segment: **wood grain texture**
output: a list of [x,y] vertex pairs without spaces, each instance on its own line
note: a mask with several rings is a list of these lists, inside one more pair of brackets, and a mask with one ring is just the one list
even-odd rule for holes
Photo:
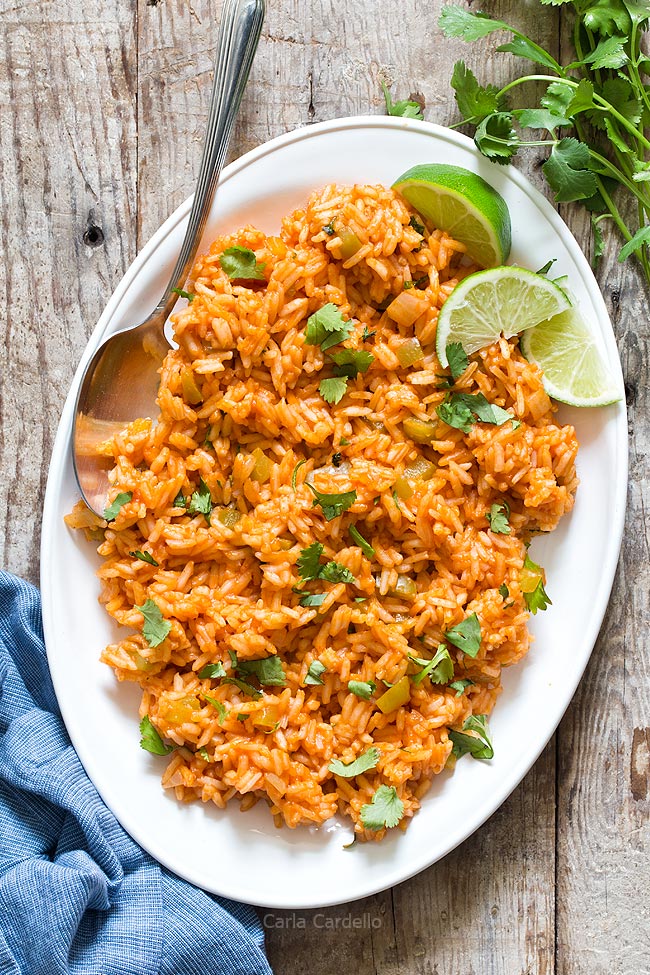
[[3,566],[38,581],[39,518],[51,448],[62,405],[84,345],[111,292],[134,255],[136,130],[134,113],[136,68],[134,18],[129,0],[100,0],[92,10],[79,0],[61,3],[2,5],[0,39],[0,283],[4,297],[0,325],[0,406],[3,428],[0,444],[0,559]]
[[[631,480],[626,543],[608,617],[588,671],[558,735],[519,788],[481,830],[440,863],[388,893],[322,912],[263,912],[271,961],[278,975],[549,975],[642,975],[650,970],[650,918],[644,889],[650,843],[650,699],[647,664],[650,573],[645,510],[648,506],[648,303],[634,267],[617,265],[614,243],[600,269],[600,280],[619,339],[631,411]],[[19,6],[0,0],[0,250],[6,309],[2,309],[0,487],[2,567],[36,578],[38,553],[33,511],[43,490],[51,442],[64,395],[87,336],[121,274],[136,251],[194,187],[210,90],[215,27],[221,3],[207,0],[101,0],[91,11],[78,0]],[[456,119],[449,79],[454,61],[462,56],[483,80],[506,80],[518,70],[491,38],[470,46],[442,39],[437,24],[442,0],[379,5],[375,0],[266,0],[269,12],[235,135],[233,157],[289,129],[337,116],[383,112],[380,80],[391,84],[395,98],[418,92],[425,100],[427,118],[444,124]],[[529,0],[497,0],[483,5],[491,14],[517,23],[553,51],[565,33],[560,11]],[[580,242],[589,249],[589,225],[577,207],[562,212]],[[534,150],[517,163],[541,190],[542,150]]]

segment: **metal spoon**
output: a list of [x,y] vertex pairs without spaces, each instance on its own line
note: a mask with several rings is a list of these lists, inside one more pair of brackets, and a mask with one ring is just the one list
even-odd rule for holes
[[181,250],[167,286],[159,302],[147,319],[140,324],[127,327],[104,342],[87,365],[77,396],[73,428],[73,460],[77,481],[84,500],[98,515],[103,515],[109,486],[108,473],[114,465],[113,458],[104,457],[98,447],[131,420],[152,415],[158,390],[160,366],[170,347],[164,333],[165,323],[178,297],[174,290],[183,285],[192,266],[207,220],[222,167],[224,163],[232,130],[260,36],[265,10],[265,0],[224,0],[215,60],[215,73],[205,141],[197,185]]

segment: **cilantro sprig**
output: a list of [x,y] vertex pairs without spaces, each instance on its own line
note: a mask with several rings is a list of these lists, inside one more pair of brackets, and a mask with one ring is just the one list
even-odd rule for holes
[[156,603],[148,597],[142,606],[135,607],[142,615],[144,619],[143,630],[143,635],[149,646],[154,648],[160,645],[166,638],[171,630],[171,623],[163,618],[162,612]]
[[219,257],[220,266],[226,273],[231,280],[265,280],[265,264],[258,263],[254,252],[250,249],[240,245],[236,245],[226,249]]
[[388,115],[422,120],[424,117],[422,113],[422,107],[419,102],[412,100],[401,100],[397,102],[393,102],[390,93],[386,84],[382,81],[382,87],[384,95],[387,116]]
[[488,760],[494,757],[494,751],[491,740],[486,715],[470,715],[464,723],[462,731],[449,730],[449,737],[453,744],[452,753],[458,758],[469,753],[473,758],[481,760]]
[[469,434],[474,423],[478,421],[489,423],[499,426],[511,420],[514,429],[521,425],[520,421],[507,411],[495,404],[490,403],[482,393],[473,394],[461,393],[452,393],[438,406],[436,411],[439,417],[450,426]]
[[360,812],[362,824],[366,830],[376,831],[397,826],[404,814],[404,803],[400,798],[395,787],[381,785],[374,794],[371,802],[362,806]]
[[[603,252],[602,226],[606,222],[614,223],[625,242],[618,256],[621,262],[635,253],[650,285],[650,93],[642,76],[648,72],[649,62],[641,47],[641,37],[650,24],[650,6],[637,0],[542,0],[542,4],[572,8],[574,13],[573,42],[576,58],[564,64],[513,25],[454,5],[443,6],[439,23],[445,35],[471,42],[500,31],[511,38],[497,49],[534,63],[540,70],[514,79],[501,88],[481,84],[461,60],[455,65],[451,81],[463,122],[474,126],[474,139],[480,151],[497,164],[506,164],[521,148],[547,146],[550,151],[542,170],[558,202],[581,201],[592,215],[595,258]],[[532,94],[527,104],[516,110],[509,108],[508,93],[521,86]],[[546,83],[546,92],[538,99],[539,83]],[[535,133],[532,139],[523,137],[527,129]],[[634,221],[626,214],[636,212]]]
[[164,756],[168,754],[173,750],[173,746],[168,745],[164,743],[160,735],[154,726],[149,716],[145,715],[141,721],[139,728],[141,737],[140,742],[140,747],[153,754]]
[[377,766],[380,758],[380,752],[377,747],[371,746],[367,751],[359,756],[352,762],[346,764],[337,759],[331,760],[328,766],[328,770],[340,777],[351,778],[373,769]]
[[327,493],[321,492],[308,482],[305,482],[314,495],[313,507],[320,506],[327,521],[330,521],[342,514],[356,502],[357,495],[356,490],[339,493]]
[[306,581],[321,579],[331,582],[343,582],[350,583],[354,582],[355,578],[346,567],[335,561],[329,561],[323,565],[320,561],[324,548],[321,543],[315,542],[302,551],[297,563],[301,578]]

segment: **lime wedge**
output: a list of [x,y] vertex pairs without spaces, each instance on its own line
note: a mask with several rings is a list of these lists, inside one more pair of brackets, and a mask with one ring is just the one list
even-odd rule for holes
[[543,370],[543,383],[547,393],[560,402],[579,407],[591,407],[607,405],[620,400],[623,394],[620,386],[604,361],[594,340],[593,333],[575,306],[523,333],[520,342],[522,351],[528,360],[538,365]]
[[446,349],[450,343],[460,342],[465,352],[470,354],[495,342],[502,333],[507,338],[531,328],[569,308],[572,304],[566,293],[551,280],[526,269],[512,266],[504,266],[477,272],[467,277],[455,288],[441,309],[437,326],[436,349],[439,360],[445,368],[448,364]]
[[509,211],[505,202],[498,192],[478,175],[460,167],[433,163],[415,166],[397,179],[393,187],[423,218],[430,228],[443,230],[456,240],[466,245],[468,256],[476,263],[485,268],[503,264],[509,255],[511,243],[511,227]]

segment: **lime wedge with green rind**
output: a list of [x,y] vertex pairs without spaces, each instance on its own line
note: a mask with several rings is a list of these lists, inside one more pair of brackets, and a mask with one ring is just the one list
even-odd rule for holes
[[527,359],[540,367],[543,373],[544,388],[551,397],[563,403],[580,407],[592,407],[608,405],[622,399],[623,391],[604,360],[595,341],[593,331],[585,321],[577,307],[573,307],[525,332],[521,337],[520,346]]
[[468,355],[495,342],[502,334],[507,338],[529,329],[567,310],[572,305],[568,295],[551,280],[526,269],[512,266],[504,266],[477,272],[467,277],[455,288],[442,307],[437,324],[436,349],[439,360],[445,368],[448,364],[446,349],[449,344],[459,341]]
[[397,179],[392,186],[422,217],[429,228],[443,230],[452,238],[466,245],[468,257],[482,267],[487,268],[502,264],[507,260],[511,245],[511,224],[508,208],[500,194],[481,177],[461,167],[432,163],[415,166]]

